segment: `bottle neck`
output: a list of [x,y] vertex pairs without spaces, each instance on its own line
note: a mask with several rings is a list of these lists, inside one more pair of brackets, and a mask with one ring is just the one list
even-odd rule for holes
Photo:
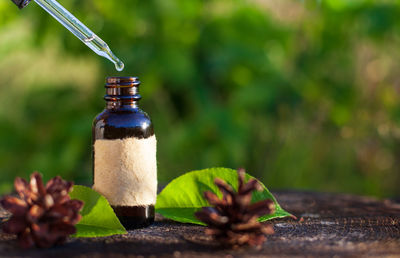
[[139,107],[137,101],[117,101],[119,100],[115,101],[109,100],[111,101],[106,101],[106,109],[113,110],[117,109],[122,110],[138,109]]
[[104,98],[106,101],[106,109],[117,109],[121,110],[122,109],[129,110],[138,108],[138,102],[141,98],[141,95],[139,93],[139,88],[140,82],[137,77],[108,77],[106,81],[106,85],[105,86],[106,90],[106,94]]

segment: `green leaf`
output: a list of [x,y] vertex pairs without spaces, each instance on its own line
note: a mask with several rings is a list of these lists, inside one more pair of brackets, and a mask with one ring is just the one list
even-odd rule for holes
[[[189,172],[175,179],[166,186],[161,193],[157,196],[156,211],[165,217],[173,220],[185,223],[192,223],[201,225],[205,225],[194,216],[194,213],[203,207],[210,206],[208,202],[204,199],[203,194],[206,191],[212,191],[221,197],[222,195],[217,187],[214,183],[215,178],[220,178],[224,180],[236,190],[238,187],[238,176],[236,170],[225,168],[211,168],[202,170]],[[259,192],[255,191],[252,197],[252,201],[254,202],[267,199],[270,199],[274,201],[276,208],[275,213],[260,217],[259,221],[264,221],[276,218],[280,218],[289,216],[293,216],[281,208],[274,197],[264,185],[260,182],[264,189],[263,191]],[[247,174],[246,174],[246,179],[254,178]]]
[[76,224],[77,232],[76,234],[72,235],[72,237],[98,237],[114,235],[119,234],[123,234],[127,233],[125,229],[121,224],[105,197],[88,187],[83,186],[79,185],[75,185],[72,192],[70,194],[71,199],[76,199],[84,201],[84,206],[81,212],[82,218],[78,224]]

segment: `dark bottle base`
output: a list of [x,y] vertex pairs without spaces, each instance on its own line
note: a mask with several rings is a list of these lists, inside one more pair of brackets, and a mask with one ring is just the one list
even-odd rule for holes
[[154,222],[155,211],[154,210],[154,205],[148,205],[144,206],[111,206],[114,210],[122,225],[127,229],[134,229],[146,227],[150,225]]

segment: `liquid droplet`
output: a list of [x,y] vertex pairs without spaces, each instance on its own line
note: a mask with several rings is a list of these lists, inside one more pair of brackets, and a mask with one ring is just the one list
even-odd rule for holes
[[119,60],[116,62],[115,61],[115,66],[116,70],[120,72],[121,71],[124,69],[124,63]]

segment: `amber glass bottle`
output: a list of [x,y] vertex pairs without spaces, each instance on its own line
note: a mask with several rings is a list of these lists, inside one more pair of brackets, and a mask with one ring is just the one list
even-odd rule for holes
[[156,147],[156,140],[152,123],[148,115],[138,107],[138,102],[141,98],[138,91],[140,83],[137,77],[107,77],[105,86],[106,90],[106,108],[94,120],[92,129],[93,139],[93,167],[94,183],[93,188],[107,198],[123,225],[128,229],[143,227],[151,224],[154,220],[154,205],[156,200],[157,182]]

